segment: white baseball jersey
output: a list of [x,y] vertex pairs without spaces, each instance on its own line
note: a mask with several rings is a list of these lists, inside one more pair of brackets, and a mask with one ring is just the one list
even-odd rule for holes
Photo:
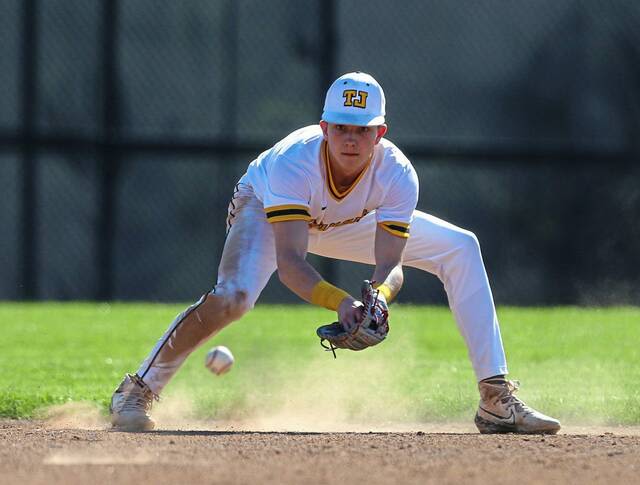
[[250,164],[243,181],[251,185],[258,199],[262,202],[268,221],[304,220],[309,222],[310,232],[329,231],[336,227],[356,223],[369,213],[375,210],[377,223],[390,233],[400,237],[409,237],[409,227],[418,198],[418,179],[412,164],[393,143],[383,138],[374,148],[373,158],[350,187],[340,192],[335,188],[328,162],[328,148],[319,125],[312,125],[295,131],[262,154]]

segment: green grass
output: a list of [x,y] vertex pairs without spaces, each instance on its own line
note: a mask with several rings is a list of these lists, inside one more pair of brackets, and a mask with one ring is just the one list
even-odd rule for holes
[[[198,418],[244,418],[302,414],[352,422],[398,422],[468,420],[478,404],[475,382],[464,346],[447,307],[393,306],[389,339],[376,348],[361,352],[339,351],[337,361],[328,353],[322,352],[314,331],[318,323],[331,321],[331,312],[309,306],[260,306],[192,355],[165,391],[167,409],[177,402],[182,412]],[[173,318],[186,305],[59,303],[1,303],[0,312],[3,334],[0,346],[0,416],[16,418],[30,417],[46,406],[81,401],[95,403],[105,412],[111,393],[125,372],[134,372]],[[523,383],[520,396],[531,405],[570,424],[640,424],[640,308],[592,308],[499,308],[503,338],[512,376]],[[217,378],[201,365],[207,348],[215,344],[229,345],[237,359],[231,373]]]

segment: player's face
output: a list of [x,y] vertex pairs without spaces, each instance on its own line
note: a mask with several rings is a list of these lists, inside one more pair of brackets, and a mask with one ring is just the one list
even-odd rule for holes
[[324,137],[328,144],[329,150],[332,160],[344,167],[358,167],[366,164],[372,156],[374,148],[387,131],[386,125],[372,126],[361,126],[334,124],[321,121],[320,124],[323,131]]

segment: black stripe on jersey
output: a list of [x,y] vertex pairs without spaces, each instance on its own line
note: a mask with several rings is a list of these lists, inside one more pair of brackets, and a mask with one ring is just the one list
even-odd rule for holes
[[383,225],[384,225],[390,229],[400,232],[405,233],[409,233],[409,227],[405,227],[393,224],[389,224],[383,223]]
[[291,215],[301,215],[305,216],[310,217],[310,213],[306,210],[302,209],[282,209],[276,210],[266,212],[267,219],[280,216]]

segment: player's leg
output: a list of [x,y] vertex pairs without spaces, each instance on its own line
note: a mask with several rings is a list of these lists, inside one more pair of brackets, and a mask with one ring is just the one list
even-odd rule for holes
[[404,264],[427,271],[435,275],[442,281],[457,325],[466,343],[470,359],[478,381],[494,376],[507,374],[507,364],[491,290],[481,254],[479,242],[474,234],[433,216],[416,210],[411,226],[411,234],[404,254]]
[[[484,381],[489,378],[507,374],[507,366],[494,304],[478,241],[474,234],[428,214],[416,210],[411,227],[411,235],[408,241],[403,260],[404,264],[435,274],[443,282],[456,323],[466,343],[470,359],[478,381],[482,400],[487,410],[497,415],[510,416],[508,409],[514,408],[518,422],[507,429],[502,425],[510,422],[499,423],[501,427],[484,426],[477,421],[479,429],[484,432],[497,432],[501,430],[528,432],[556,432],[559,428],[559,423],[528,408],[513,396],[514,386],[503,378]],[[324,256],[374,264],[373,237],[376,226],[374,214],[370,214],[358,223],[342,227],[325,235],[320,235],[312,240],[310,251]]]
[[272,228],[266,220],[262,206],[249,187],[241,184],[230,205],[228,221],[229,227],[219,267],[217,283],[212,291],[204,295],[199,301],[177,317],[156,345],[137,373],[144,380],[154,393],[159,394],[181,364],[193,350],[217,333],[228,324],[239,319],[245,313],[251,309],[276,267],[276,261]]
[[469,356],[476,374],[481,398],[475,422],[481,433],[515,432],[524,433],[556,433],[560,428],[559,422],[532,409],[514,395],[518,388],[518,384],[506,380],[507,368],[495,307],[478,240],[474,234],[428,214],[416,211],[411,226],[411,233],[404,259],[405,264],[434,273],[443,282],[455,320],[468,348]]
[[262,206],[249,187],[239,183],[229,207],[228,232],[218,272],[218,281],[213,290],[201,297],[199,301],[177,316],[144,361],[135,375],[127,376],[115,393],[112,402],[112,420],[115,426],[122,429],[151,429],[154,424],[149,415],[153,398],[157,397],[185,360],[193,351],[231,322],[237,320],[252,307],[277,266],[272,229],[266,220]]

